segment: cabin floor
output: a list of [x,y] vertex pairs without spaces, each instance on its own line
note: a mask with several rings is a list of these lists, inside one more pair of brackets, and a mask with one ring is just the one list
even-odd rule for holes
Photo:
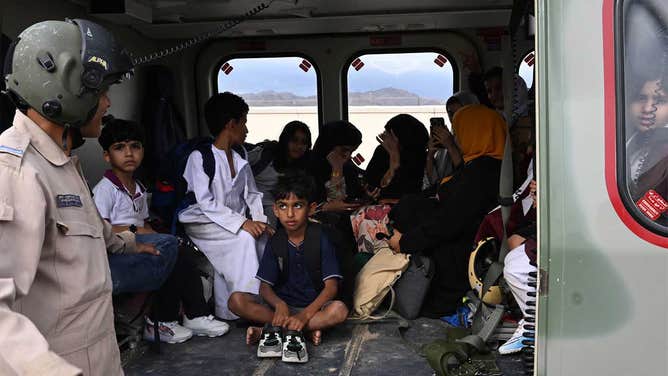
[[[136,349],[123,352],[125,375],[200,375],[203,371],[223,375],[342,375],[390,375],[430,376],[435,374],[425,359],[420,357],[405,341],[421,345],[443,337],[446,324],[439,320],[421,318],[412,321],[405,335],[405,340],[400,337],[397,321],[376,322],[369,324],[357,324],[349,321],[333,329],[323,333],[323,343],[319,346],[314,346],[308,341],[309,362],[304,364],[288,364],[281,362],[280,358],[262,360],[256,357],[256,346],[246,346],[245,341],[245,327],[233,323],[230,330],[226,335],[216,338],[195,337],[185,343],[172,345],[162,343],[159,355],[147,347],[148,343],[144,342]],[[524,368],[520,355],[497,356],[497,363],[504,375],[524,375]]]

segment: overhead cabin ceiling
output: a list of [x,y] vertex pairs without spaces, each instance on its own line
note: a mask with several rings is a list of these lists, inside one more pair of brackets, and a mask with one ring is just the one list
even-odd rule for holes
[[[270,7],[259,14],[228,31],[221,36],[239,37],[308,34],[435,30],[505,26],[509,23],[513,0],[335,0],[264,0]],[[69,0],[88,8],[92,16],[115,23],[128,25],[148,37],[156,39],[182,39],[213,30],[222,23],[243,18],[245,13],[262,3],[258,0]]]

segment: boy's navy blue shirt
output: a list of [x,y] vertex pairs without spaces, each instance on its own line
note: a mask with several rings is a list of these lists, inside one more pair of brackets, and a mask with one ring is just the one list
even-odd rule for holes
[[297,246],[288,240],[288,261],[286,266],[288,271],[287,281],[280,281],[281,272],[279,266],[278,259],[273,252],[270,240],[266,245],[262,259],[260,263],[256,278],[271,285],[277,296],[290,306],[297,307],[306,307],[316,299],[320,292],[316,290],[309,275],[305,258],[305,252],[321,251],[321,269],[323,281],[332,278],[342,279],[334,247],[323,232],[320,241],[320,250],[304,250],[304,242]]

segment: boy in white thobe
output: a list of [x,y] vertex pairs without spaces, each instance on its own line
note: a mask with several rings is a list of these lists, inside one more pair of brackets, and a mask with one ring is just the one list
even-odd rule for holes
[[[194,193],[195,203],[189,206],[179,214],[179,221],[184,224],[185,232],[207,257],[215,269],[214,286],[217,317],[230,320],[239,318],[228,309],[227,302],[233,292],[259,293],[259,282],[255,277],[262,251],[266,242],[266,233],[272,234],[274,230],[267,226],[262,204],[262,194],[257,190],[250,166],[244,158],[231,148],[244,142],[247,133],[246,118],[249,108],[243,99],[231,93],[227,92],[215,95],[205,104],[205,117],[211,134],[215,136],[211,151],[215,166],[213,180],[206,174],[203,167],[205,158],[212,158],[199,151],[192,152],[188,159],[184,173],[184,177],[188,186],[188,193]],[[252,219],[246,217],[247,211]]]

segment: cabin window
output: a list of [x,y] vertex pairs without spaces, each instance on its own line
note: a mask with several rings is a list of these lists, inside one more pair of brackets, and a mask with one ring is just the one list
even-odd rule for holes
[[627,0],[618,8],[617,21],[617,29],[622,33],[616,33],[617,76],[622,82],[617,82],[617,184],[624,204],[631,215],[640,225],[653,232],[663,236],[668,236],[668,28],[668,14],[665,10],[664,3],[659,1],[635,1]]
[[363,142],[355,153],[360,153],[364,159],[360,166],[365,168],[378,143],[374,137],[383,132],[386,122],[396,115],[403,113],[410,114],[422,122],[429,130],[429,118],[442,116],[449,125],[445,104],[446,100],[453,94],[454,84],[454,73],[451,59],[441,52],[412,52],[410,53],[377,53],[360,55],[353,58],[347,68],[347,102],[348,120],[356,126],[363,134]]
[[313,143],[318,135],[319,113],[319,76],[315,64],[307,58],[296,56],[286,57],[255,57],[235,58],[223,61],[220,66],[217,77],[217,88],[218,92],[230,91],[244,98],[250,107],[247,124],[249,130],[246,142],[255,143],[268,139],[277,141],[284,126],[291,121],[296,120],[303,122],[309,126]]
[[524,57],[519,66],[518,71],[519,76],[524,80],[528,89],[530,89],[533,85],[534,78],[535,56],[535,52],[531,51]]

